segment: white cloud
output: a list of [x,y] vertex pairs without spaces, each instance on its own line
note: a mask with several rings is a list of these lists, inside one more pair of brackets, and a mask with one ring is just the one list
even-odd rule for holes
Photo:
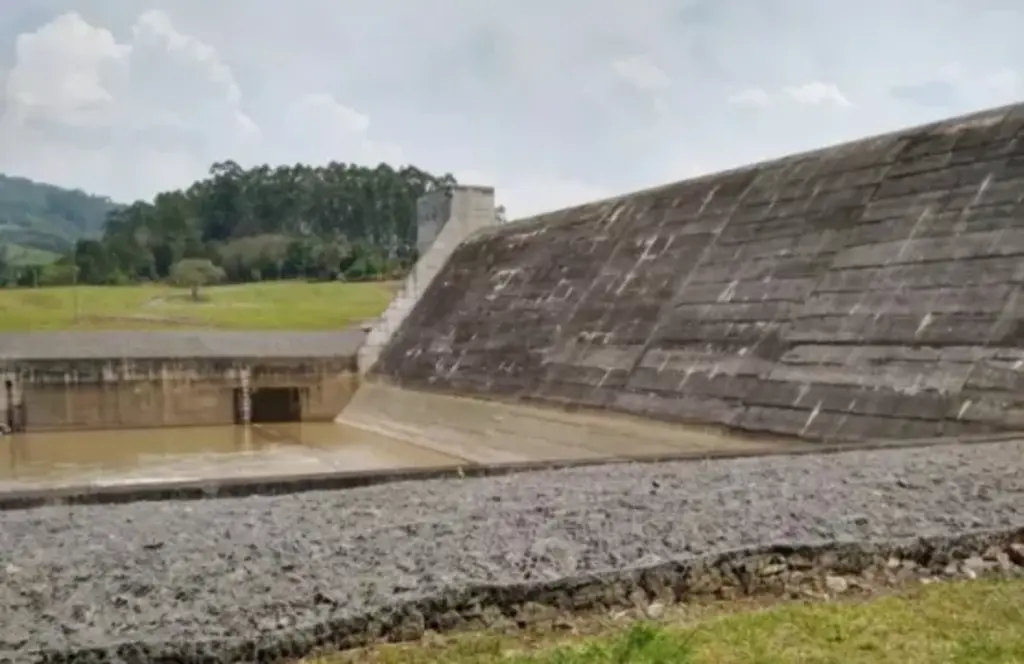
[[1021,72],[1007,66],[997,65],[992,67],[968,66],[958,61],[947,61],[927,72],[916,81],[902,81],[890,87],[888,91],[891,96],[902,101],[922,107],[940,108],[962,106],[977,108],[1004,104],[1020,100],[1024,85]]
[[63,13],[38,29],[17,37],[14,63],[5,84],[6,109],[0,119],[0,169],[60,184],[81,187],[126,198],[150,194],[157,190],[182,185],[202,174],[210,162],[219,157],[209,148],[205,133],[215,131],[223,151],[241,150],[260,130],[241,108],[241,91],[230,70],[213,47],[178,31],[165,13],[151,10],[136,17],[126,41],[118,41],[110,30],[92,25],[76,12]]
[[671,79],[663,70],[651,61],[647,56],[635,55],[617,60],[612,63],[612,69],[616,76],[626,81],[638,89],[652,91],[662,91],[671,86]]
[[1024,5],[1008,0],[969,3],[958,0],[869,0],[856,4],[769,0],[593,0],[582,13],[577,0],[522,0],[511,15],[499,5],[471,0],[383,0],[363,4],[321,0],[251,2],[195,0],[21,0],[0,13],[0,170],[128,198],[150,195],[160,188],[186,185],[216,160],[280,163],[303,161],[409,162],[433,171],[486,174],[480,184],[493,184],[513,215],[624,191],[1016,100],[1022,92]]
[[289,107],[284,126],[279,137],[285,140],[292,148],[294,159],[314,163],[323,163],[331,161],[344,161],[374,165],[381,162],[396,164],[405,161],[405,156],[398,146],[373,140],[370,135],[370,119],[368,115],[341,104],[331,95],[324,93],[312,93],[301,97]]
[[[193,37],[179,32],[164,12],[152,10],[141,13],[132,29],[134,49],[140,53],[135,56],[142,65],[163,66],[166,73],[179,75],[182,81],[205,87],[204,91],[215,97],[222,97],[227,103],[236,104],[241,101],[241,92],[231,70],[223,61],[215,48]],[[139,71],[140,79],[160,73],[140,66]]]
[[21,120],[33,117],[63,120],[72,123],[102,122],[116,102],[110,89],[111,78],[125,75],[124,66],[131,47],[118,44],[109,31],[92,27],[74,12],[59,17],[36,32],[20,35],[15,42],[16,61],[6,79],[5,94],[8,115]]
[[830,104],[838,106],[850,106],[851,103],[835,84],[825,83],[815,81],[796,86],[785,87],[784,93],[798,103],[810,105],[817,105]]
[[985,84],[999,95],[1007,97],[1014,97],[1019,96],[1022,89],[1022,77],[1018,72],[1008,68],[1002,68],[992,73],[985,78]]
[[779,92],[773,94],[759,87],[752,87],[746,88],[729,96],[728,101],[734,105],[764,108],[780,100],[780,99],[811,106],[831,105],[843,107],[852,105],[848,98],[842,93],[836,85],[814,81],[800,85],[783,87]]
[[618,193],[578,180],[553,177],[538,177],[531,179],[510,181],[508,185],[496,192],[502,201],[508,200],[507,208],[511,218],[522,217],[584,203],[609,197]]
[[744,106],[763,107],[771,104],[771,97],[765,90],[755,87],[751,87],[742,90],[728,97],[729,102],[734,104]]

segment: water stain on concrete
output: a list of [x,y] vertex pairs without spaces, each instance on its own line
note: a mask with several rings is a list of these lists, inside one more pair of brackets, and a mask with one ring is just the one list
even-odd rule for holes
[[410,390],[372,382],[363,384],[337,422],[374,432],[443,454],[468,459],[481,465],[538,461],[558,461],[686,456],[699,457],[720,454],[751,454],[815,448],[815,443],[790,439],[730,434],[714,426],[688,426],[610,412],[583,409],[572,412],[553,407],[468,398]]

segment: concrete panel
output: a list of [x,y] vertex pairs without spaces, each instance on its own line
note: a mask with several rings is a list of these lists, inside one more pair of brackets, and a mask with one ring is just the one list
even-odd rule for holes
[[47,431],[219,425],[230,425],[236,422],[235,390],[281,387],[299,389],[302,421],[331,421],[348,402],[357,385],[353,356],[325,357],[296,357],[149,358],[17,359],[0,364],[17,388],[16,405],[23,407],[26,431]]
[[559,409],[504,403],[408,390],[374,383],[364,383],[340,419],[341,423],[399,440],[472,464],[497,464],[522,462],[586,460],[590,459],[692,456],[728,452],[739,454],[797,451],[805,447],[798,443],[763,437],[753,438],[728,435],[710,428],[688,428],[616,414],[591,411],[569,413]]
[[[1021,362],[995,362],[982,351],[1010,351],[1024,345],[1024,107],[1001,108],[559,211],[480,233],[458,247],[381,354],[372,375],[401,387],[482,397],[592,406],[678,422],[709,423],[818,440],[907,439],[1020,429],[1024,402]],[[907,355],[924,349],[932,355],[909,360]]]

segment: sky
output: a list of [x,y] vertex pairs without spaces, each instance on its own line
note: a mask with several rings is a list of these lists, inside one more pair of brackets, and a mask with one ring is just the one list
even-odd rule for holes
[[22,0],[5,2],[0,21],[0,171],[131,201],[203,178],[212,162],[231,158],[244,165],[341,162],[411,164],[439,174],[449,172],[466,184],[491,185],[514,218],[1018,100],[1024,95],[1024,3],[1016,0],[526,0],[509,4],[476,0],[377,0],[360,3],[342,0]]

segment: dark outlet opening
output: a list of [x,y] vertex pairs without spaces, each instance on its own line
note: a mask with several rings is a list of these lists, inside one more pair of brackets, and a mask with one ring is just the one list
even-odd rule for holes
[[[301,422],[301,400],[299,388],[289,388],[262,388],[251,391],[251,403],[250,422],[256,424],[267,423]],[[242,389],[235,389],[235,400],[236,422],[242,422]]]
[[13,387],[13,382],[8,378],[4,383],[5,393],[4,397],[5,401],[5,423],[7,431],[14,431],[15,427]]
[[15,404],[14,385],[12,380],[6,379],[4,382],[5,417],[3,422],[0,422],[0,428],[8,433],[12,432],[16,433],[24,431],[26,421],[24,403],[19,404]]

